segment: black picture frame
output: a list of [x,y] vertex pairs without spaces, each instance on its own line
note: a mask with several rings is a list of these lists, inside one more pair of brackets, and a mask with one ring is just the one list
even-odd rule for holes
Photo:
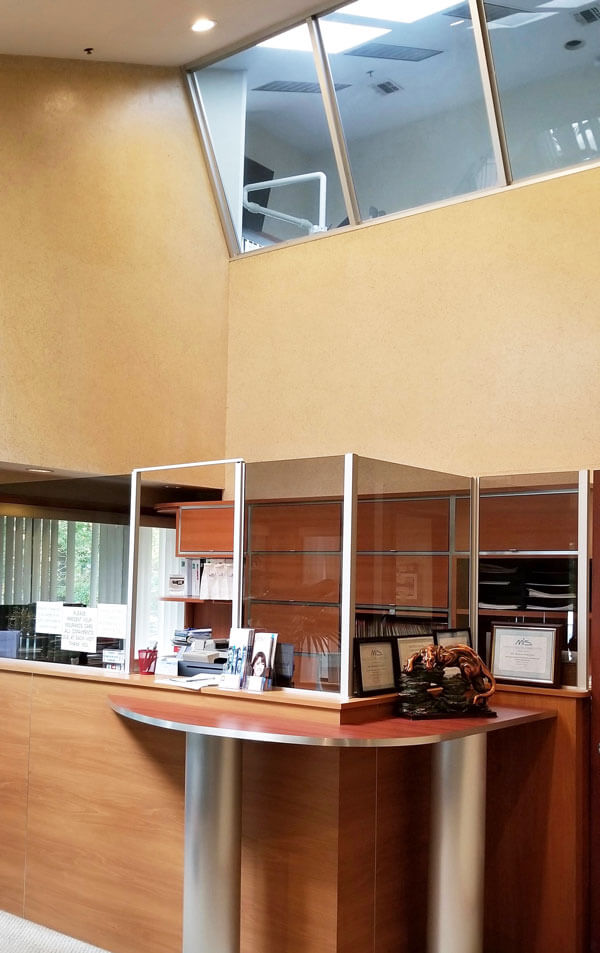
[[558,682],[562,624],[549,624],[499,623],[493,622],[491,629],[491,642],[490,669],[497,682],[555,687]]
[[396,637],[382,637],[378,638],[358,638],[354,640],[354,656],[357,694],[364,697],[397,692],[399,681],[399,664]]

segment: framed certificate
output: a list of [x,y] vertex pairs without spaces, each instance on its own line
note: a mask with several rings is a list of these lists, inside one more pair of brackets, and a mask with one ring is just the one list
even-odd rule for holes
[[397,636],[397,648],[399,660],[399,667],[402,669],[410,657],[417,652],[429,645],[434,644],[434,637],[432,632],[427,634],[402,636]]
[[398,656],[395,644],[395,638],[354,639],[354,654],[358,693],[363,696],[391,693],[398,690]]
[[492,628],[491,661],[491,672],[497,680],[551,686],[557,683],[559,654],[558,650],[560,625],[522,625],[493,623]]

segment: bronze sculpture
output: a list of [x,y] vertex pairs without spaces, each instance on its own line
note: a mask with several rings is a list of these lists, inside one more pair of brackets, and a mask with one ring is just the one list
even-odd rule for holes
[[416,718],[484,715],[489,717],[496,714],[488,708],[487,699],[495,692],[495,679],[482,659],[467,645],[444,646],[431,644],[413,654],[403,666],[400,684],[399,714]]

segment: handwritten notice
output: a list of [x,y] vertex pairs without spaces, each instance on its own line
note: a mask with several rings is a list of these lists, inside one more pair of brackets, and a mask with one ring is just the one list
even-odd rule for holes
[[62,635],[64,630],[64,615],[62,602],[56,602],[38,601],[36,604],[35,627],[35,633],[55,635]]
[[97,637],[111,639],[126,639],[127,629],[127,605],[117,604],[103,604],[99,603],[97,609]]
[[64,612],[64,630],[61,640],[61,649],[65,651],[96,652],[97,609],[91,608],[65,607]]

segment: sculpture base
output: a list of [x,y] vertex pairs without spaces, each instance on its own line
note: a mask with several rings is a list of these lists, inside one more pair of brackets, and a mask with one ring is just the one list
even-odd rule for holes
[[451,712],[447,711],[404,711],[400,708],[395,712],[396,716],[416,720],[456,718],[467,717],[471,718],[476,717],[488,718],[497,717],[497,712],[487,707],[473,706],[469,709]]

